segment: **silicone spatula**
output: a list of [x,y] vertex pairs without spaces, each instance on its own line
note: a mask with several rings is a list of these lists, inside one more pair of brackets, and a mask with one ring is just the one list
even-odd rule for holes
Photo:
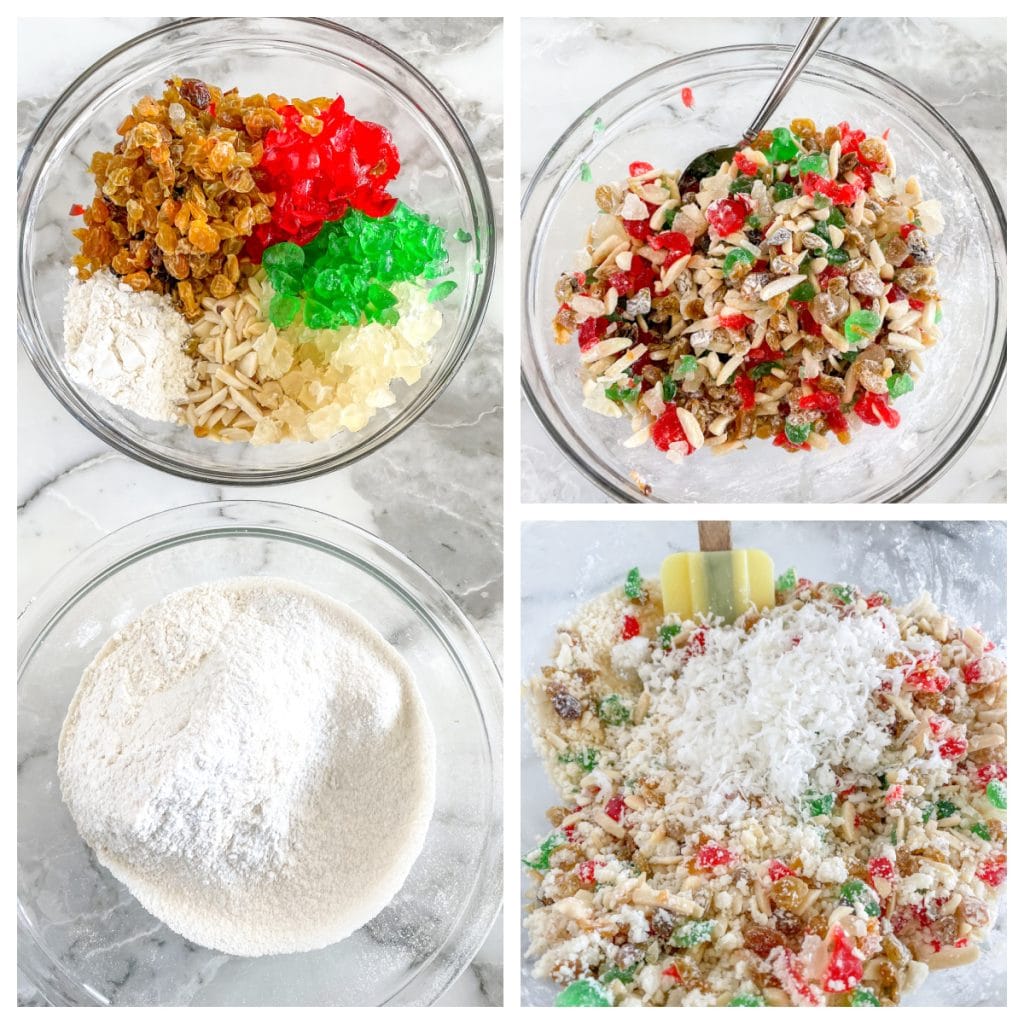
[[661,569],[662,595],[665,614],[676,613],[684,620],[693,619],[699,614],[717,615],[730,624],[753,605],[759,608],[773,607],[775,603],[774,568],[772,559],[766,552],[755,549],[732,549],[730,523],[717,521],[700,521],[698,525],[700,552],[678,552],[665,557]]

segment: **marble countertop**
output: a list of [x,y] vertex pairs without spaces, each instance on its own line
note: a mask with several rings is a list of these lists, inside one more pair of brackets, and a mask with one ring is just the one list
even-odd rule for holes
[[[614,84],[680,53],[739,43],[796,43],[805,23],[800,19],[704,18],[676,19],[523,19],[522,26],[523,105],[531,113],[522,136],[522,184],[524,189],[545,153],[580,112]],[[1001,19],[886,19],[844,19],[826,42],[826,48],[886,69],[929,100],[961,133],[980,157],[1004,204],[1006,193],[1006,22]],[[1006,498],[1006,398],[1005,390],[967,454],[917,500],[928,502],[1004,502]],[[527,502],[601,502],[610,500],[568,462],[522,398],[522,499]],[[571,75],[572,88],[564,88],[565,76]]]
[[[444,395],[405,433],[366,461],[308,482],[274,487],[226,488],[185,481],[139,465],[113,451],[75,422],[49,393],[20,349],[18,369],[18,607],[22,608],[39,586],[68,559],[112,530],[141,517],[171,507],[220,498],[262,498],[313,507],[351,521],[395,545],[441,583],[477,627],[498,662],[501,656],[502,551],[501,284],[498,276],[483,329],[468,360]],[[500,19],[425,18],[396,20],[353,19],[344,23],[381,41],[422,69],[454,106],[474,141],[488,176],[500,223],[502,162],[502,81],[492,70],[501,64],[502,26]],[[161,19],[19,20],[18,139],[20,151],[52,101],[77,73],[114,46],[160,23]],[[442,1005],[500,1005],[502,998],[501,917],[471,964],[441,1000]],[[19,974],[19,1004],[42,1005],[38,992]]]
[[[926,590],[939,607],[960,623],[977,623],[1002,650],[1007,642],[1007,537],[1005,524],[982,522],[738,522],[733,524],[734,546],[765,549],[780,572],[792,565],[801,576],[887,590],[898,603],[909,602]],[[537,672],[550,656],[558,625],[569,622],[583,604],[621,585],[628,569],[636,564],[646,578],[656,577],[663,558],[672,551],[697,549],[697,531],[694,522],[650,523],[612,521],[599,523],[561,522],[527,522],[522,528],[522,580],[521,662],[524,679]],[[1006,1005],[1007,921],[1005,899],[979,961],[968,970],[935,973],[904,1005],[963,1006]],[[544,811],[559,800],[536,753],[524,720],[522,731],[521,790],[523,794],[520,849],[530,851],[551,828]],[[555,992],[551,983],[532,978],[529,964],[523,960],[523,1005],[550,1005]]]

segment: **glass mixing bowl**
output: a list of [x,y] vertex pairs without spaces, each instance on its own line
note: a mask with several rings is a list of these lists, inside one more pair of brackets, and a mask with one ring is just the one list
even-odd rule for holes
[[[83,73],[55,103],[26,147],[19,173],[19,335],[32,361],[48,387],[75,418],[111,446],[151,466],[194,479],[221,483],[258,484],[302,479],[346,465],[374,451],[414,422],[446,387],[462,363],[482,323],[493,277],[495,235],[492,205],[482,165],[458,117],[436,88],[402,58],[372,39],[331,22],[313,20],[217,18],[177,22],[142,35],[116,49]],[[135,101],[145,94],[161,94],[164,80],[175,74],[202,78],[246,93],[275,91],[290,96],[344,95],[347,108],[362,118],[380,122],[392,131],[403,165],[391,191],[413,208],[424,212],[449,232],[449,247],[457,289],[443,304],[444,325],[433,341],[434,357],[415,386],[396,384],[397,403],[378,412],[365,429],[313,444],[287,443],[269,446],[212,443],[195,438],[189,428],[140,419],[71,380],[63,365],[62,303],[68,280],[67,269],[79,243],[69,233],[79,222],[67,214],[73,203],[90,201],[95,185],[87,170],[93,151],[110,149],[116,140],[115,129]],[[450,233],[461,227],[473,236],[469,244],[452,241]]]
[[[20,620],[18,839],[19,964],[48,1002],[60,1005],[424,1005],[435,1001],[471,960],[494,920],[501,899],[500,684],[496,669],[475,630],[435,582],[391,547],[362,530],[321,513],[275,503],[229,500],[166,511],[112,533],[72,561],[35,596]],[[110,634],[171,592],[208,581],[242,575],[274,575],[305,584],[356,608],[411,665],[437,737],[437,802],[424,847],[401,891],[381,914],[344,941],[315,952],[258,958],[233,957],[191,944],[152,917],[91,855],[61,800],[56,771],[56,745],[64,715],[83,671]]]
[[[1002,649],[1007,639],[1007,533],[1003,523],[955,522],[733,522],[734,546],[766,549],[779,572],[792,565],[807,578],[850,582],[868,590],[881,587],[902,604],[928,590],[938,606],[961,623],[978,623]],[[557,624],[567,622],[582,604],[621,585],[629,567],[637,565],[646,578],[656,577],[663,558],[672,551],[697,549],[697,530],[692,522],[607,523],[530,523],[523,529],[521,653],[524,678],[534,675],[550,657]],[[903,1006],[997,1006],[1006,1004],[1007,969],[1007,915],[1005,895],[979,960],[966,969],[932,973],[921,988],[904,999]],[[530,851],[551,828],[544,811],[560,801],[535,751],[524,717],[522,727],[521,796],[521,850]],[[522,1004],[549,1007],[558,991],[554,983],[532,977],[533,963],[524,959],[522,967]]]
[[[760,442],[718,458],[705,451],[674,466],[655,447],[623,448],[629,424],[584,410],[580,393],[577,345],[555,346],[550,325],[558,306],[553,289],[560,274],[569,270],[595,213],[594,188],[602,182],[622,179],[631,160],[678,168],[704,151],[738,138],[790,55],[789,46],[732,46],[696,53],[658,65],[615,88],[579,117],[544,158],[523,199],[522,228],[525,281],[522,342],[522,383],[536,415],[576,467],[614,499],[625,501],[893,501],[910,499],[935,480],[960,456],[978,431],[1002,385],[1006,356],[1006,275],[1005,216],[987,174],[965,141],[927,102],[882,72],[841,56],[819,53],[804,71],[771,123],[788,124],[794,117],[810,117],[820,126],[844,120],[875,133],[890,129],[889,142],[900,172],[918,174],[925,196],[941,201],[947,228],[938,241],[940,285],[944,295],[941,343],[926,354],[926,370],[915,392],[900,401],[901,427],[861,430],[852,443],[802,458]],[[634,470],[654,489],[645,500],[629,475]],[[693,88],[694,108],[688,110],[679,99],[681,86]],[[582,162],[591,166],[592,182],[581,181]],[[603,120],[604,131],[594,131],[595,119]]]

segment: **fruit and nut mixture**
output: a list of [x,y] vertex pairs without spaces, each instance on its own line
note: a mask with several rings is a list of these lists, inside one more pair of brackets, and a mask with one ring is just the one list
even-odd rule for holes
[[[443,324],[438,305],[456,289],[444,229],[388,192],[402,165],[389,129],[354,116],[342,98],[289,99],[277,94],[245,96],[193,78],[174,77],[161,96],[140,98],[117,128],[118,141],[111,151],[94,153],[89,168],[97,187],[91,202],[70,209],[83,223],[73,231],[82,246],[73,261],[77,290],[95,275],[112,274],[123,288],[158,294],[191,326],[185,350],[194,363],[187,380],[172,383],[179,417],[198,436],[224,441],[322,440],[341,430],[360,430],[376,411],[394,403],[393,380],[415,383],[431,357],[430,342]],[[472,237],[461,227],[452,236],[463,244]]]
[[1006,876],[1006,668],[978,628],[957,626],[924,595],[907,607],[894,607],[886,594],[783,575],[774,610],[748,612],[733,625],[663,615],[658,584],[633,569],[622,588],[586,605],[558,634],[553,658],[526,687],[535,745],[563,802],[548,812],[552,830],[523,859],[530,881],[525,920],[536,975],[562,985],[556,1005],[733,1005],[892,1006],[933,971],[976,961]]
[[559,344],[578,342],[585,408],[604,416],[630,418],[629,448],[653,444],[675,463],[705,446],[720,454],[762,438],[790,452],[828,447],[830,436],[846,445],[860,425],[897,427],[897,401],[915,388],[926,350],[938,341],[941,312],[934,239],[944,227],[937,201],[925,199],[915,177],[899,177],[887,142],[843,123],[820,130],[809,120],[794,120],[790,126],[762,132],[727,164],[704,168],[697,178],[639,162],[630,164],[626,180],[600,185],[594,193],[599,211],[573,269],[557,281],[553,339]]

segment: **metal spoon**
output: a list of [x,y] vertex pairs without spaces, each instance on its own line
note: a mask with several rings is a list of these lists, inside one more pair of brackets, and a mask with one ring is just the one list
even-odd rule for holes
[[787,94],[798,77],[840,19],[836,18],[813,18],[809,24],[768,96],[737,144],[706,151],[689,163],[682,177],[683,181],[693,180],[697,182],[703,178],[717,173],[722,163],[731,161],[737,150],[749,144],[761,130]]

